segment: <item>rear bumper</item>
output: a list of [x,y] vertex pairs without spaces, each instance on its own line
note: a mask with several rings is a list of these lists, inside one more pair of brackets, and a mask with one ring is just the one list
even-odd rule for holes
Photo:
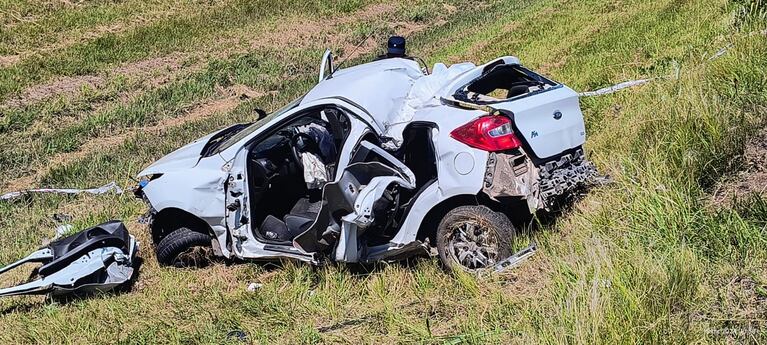
[[537,210],[545,206],[540,196],[539,179],[539,170],[523,150],[519,149],[508,153],[490,153],[488,157],[483,184],[482,192],[494,200],[504,204],[521,200],[525,201],[530,212],[533,213]]
[[594,165],[586,159],[582,147],[536,166],[523,149],[507,153],[491,153],[488,158],[482,191],[492,199],[502,203],[523,200],[531,213],[541,209],[549,210],[554,206],[556,199],[574,191],[579,188],[590,185],[598,173]]

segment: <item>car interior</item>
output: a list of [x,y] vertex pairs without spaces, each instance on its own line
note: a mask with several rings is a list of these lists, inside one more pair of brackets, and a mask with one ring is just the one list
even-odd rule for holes
[[457,99],[480,104],[483,102],[496,102],[500,100],[510,99],[538,91],[542,91],[557,84],[518,65],[502,64],[494,64],[486,67],[481,75],[465,86],[457,90],[454,96]]
[[[248,178],[253,232],[260,241],[271,244],[290,245],[297,236],[311,231],[311,240],[302,239],[302,246],[306,250],[319,247],[308,243],[314,241],[322,242],[322,231],[333,223],[340,224],[340,217],[334,209],[350,212],[349,206],[336,205],[323,207],[323,188],[326,184],[332,188],[324,190],[327,199],[345,193],[335,188],[333,182],[342,147],[351,129],[351,124],[347,114],[339,109],[323,107],[310,109],[285,125],[280,126],[248,149]],[[394,186],[376,206],[376,221],[364,234],[364,241],[370,245],[387,243],[396,233],[410,209],[414,197],[437,179],[436,157],[432,139],[433,124],[412,123],[403,133],[404,140],[399,150],[390,153],[406,165],[416,177],[416,189],[402,191]],[[320,170],[325,170],[327,178],[317,185],[307,184],[306,170],[318,170],[317,166],[307,167],[305,155],[313,155],[320,160]],[[387,163],[371,151],[358,149],[353,152],[350,163]],[[378,138],[370,133],[359,140],[381,145]],[[327,212],[328,224],[319,224],[320,212]],[[365,173],[357,172],[353,174],[358,181],[361,173],[366,179],[373,178]],[[337,196],[337,200],[346,200]]]
[[[248,149],[248,177],[252,215],[252,230],[259,239],[268,243],[286,243],[305,230],[317,217],[321,201],[321,186],[335,175],[339,154],[345,139],[352,127],[347,116],[341,109],[319,107],[309,109],[287,124],[280,127]],[[305,176],[308,170],[321,178],[315,184],[308,184]],[[312,163],[307,168],[306,163]]]

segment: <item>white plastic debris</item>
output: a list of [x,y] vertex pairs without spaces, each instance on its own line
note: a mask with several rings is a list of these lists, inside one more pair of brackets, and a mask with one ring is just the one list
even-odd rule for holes
[[604,95],[611,94],[626,88],[642,85],[648,83],[654,79],[640,79],[638,80],[633,80],[620,83],[614,85],[609,87],[604,88],[594,91],[580,92],[579,95],[581,97],[586,97]]
[[56,240],[62,237],[73,230],[73,225],[71,224],[63,224],[58,226],[55,229],[55,234],[53,240]]
[[252,292],[262,288],[263,286],[263,284],[257,283],[250,283],[247,288],[247,291]]
[[724,55],[731,47],[731,45],[727,45],[727,46],[720,49],[713,55],[709,58],[709,61],[712,61],[717,59]]
[[53,188],[27,189],[29,190],[16,191],[7,193],[0,196],[0,200],[9,200],[17,198],[24,195],[35,193],[45,193],[68,194],[77,194],[86,193],[95,195],[104,194],[112,191],[116,194],[122,194],[123,191],[114,181],[98,188],[86,189]]
[[138,251],[139,243],[128,231],[123,223],[117,220],[106,222],[50,243],[24,258],[0,268],[0,275],[28,263],[38,263],[43,264],[36,268],[36,279],[14,286],[0,289],[0,297],[31,294],[46,294],[59,295],[108,291],[128,282],[133,277],[135,270],[134,259]]

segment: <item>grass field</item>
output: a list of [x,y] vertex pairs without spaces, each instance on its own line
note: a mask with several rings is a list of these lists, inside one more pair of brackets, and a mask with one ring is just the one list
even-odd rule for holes
[[[43,186],[89,188],[114,180],[126,188],[140,169],[179,146],[227,124],[253,120],[255,107],[273,110],[308,91],[316,80],[317,65],[324,48],[331,47],[350,65],[366,61],[381,50],[386,37],[397,32],[408,36],[410,53],[434,62],[486,61],[501,55],[517,55],[524,64],[583,92],[631,79],[656,78],[647,85],[581,101],[589,137],[586,147],[589,157],[616,182],[590,192],[552,222],[533,223],[520,237],[538,243],[540,252],[524,265],[504,275],[483,279],[443,273],[436,260],[380,265],[364,275],[340,266],[314,268],[289,262],[277,268],[253,263],[217,264],[201,269],[168,269],[157,266],[147,229],[136,221],[145,206],[130,195],[76,196],[42,195],[0,203],[0,266],[27,254],[53,235],[55,213],[71,214],[78,229],[112,218],[123,219],[142,242],[142,264],[138,281],[129,291],[67,301],[22,296],[0,300],[0,343],[239,343],[227,333],[242,329],[250,343],[764,343],[767,338],[767,6],[763,0],[585,0],[513,0],[320,1],[210,0],[134,1],[0,0],[0,192]],[[26,279],[25,271],[0,281],[3,287]],[[264,284],[253,293],[245,288],[252,282]]]

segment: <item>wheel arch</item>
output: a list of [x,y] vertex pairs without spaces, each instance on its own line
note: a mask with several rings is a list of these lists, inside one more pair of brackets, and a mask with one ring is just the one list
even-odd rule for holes
[[421,222],[417,234],[416,239],[423,241],[428,238],[431,244],[435,244],[435,238],[438,225],[444,216],[451,210],[460,206],[485,206],[496,212],[500,212],[509,216],[509,212],[508,207],[498,202],[491,199],[481,192],[477,194],[461,194],[450,197],[442,201],[429,210]]
[[416,238],[421,241],[428,239],[432,245],[436,244],[436,233],[438,225],[447,212],[448,212],[456,207],[466,205],[479,205],[480,203],[478,196],[469,194],[462,194],[453,196],[442,201],[429,210],[421,222]]
[[160,241],[172,231],[181,227],[186,227],[194,231],[209,235],[213,233],[212,229],[209,224],[202,219],[187,211],[179,208],[171,207],[161,209],[153,218],[151,229],[152,240],[156,244]]

